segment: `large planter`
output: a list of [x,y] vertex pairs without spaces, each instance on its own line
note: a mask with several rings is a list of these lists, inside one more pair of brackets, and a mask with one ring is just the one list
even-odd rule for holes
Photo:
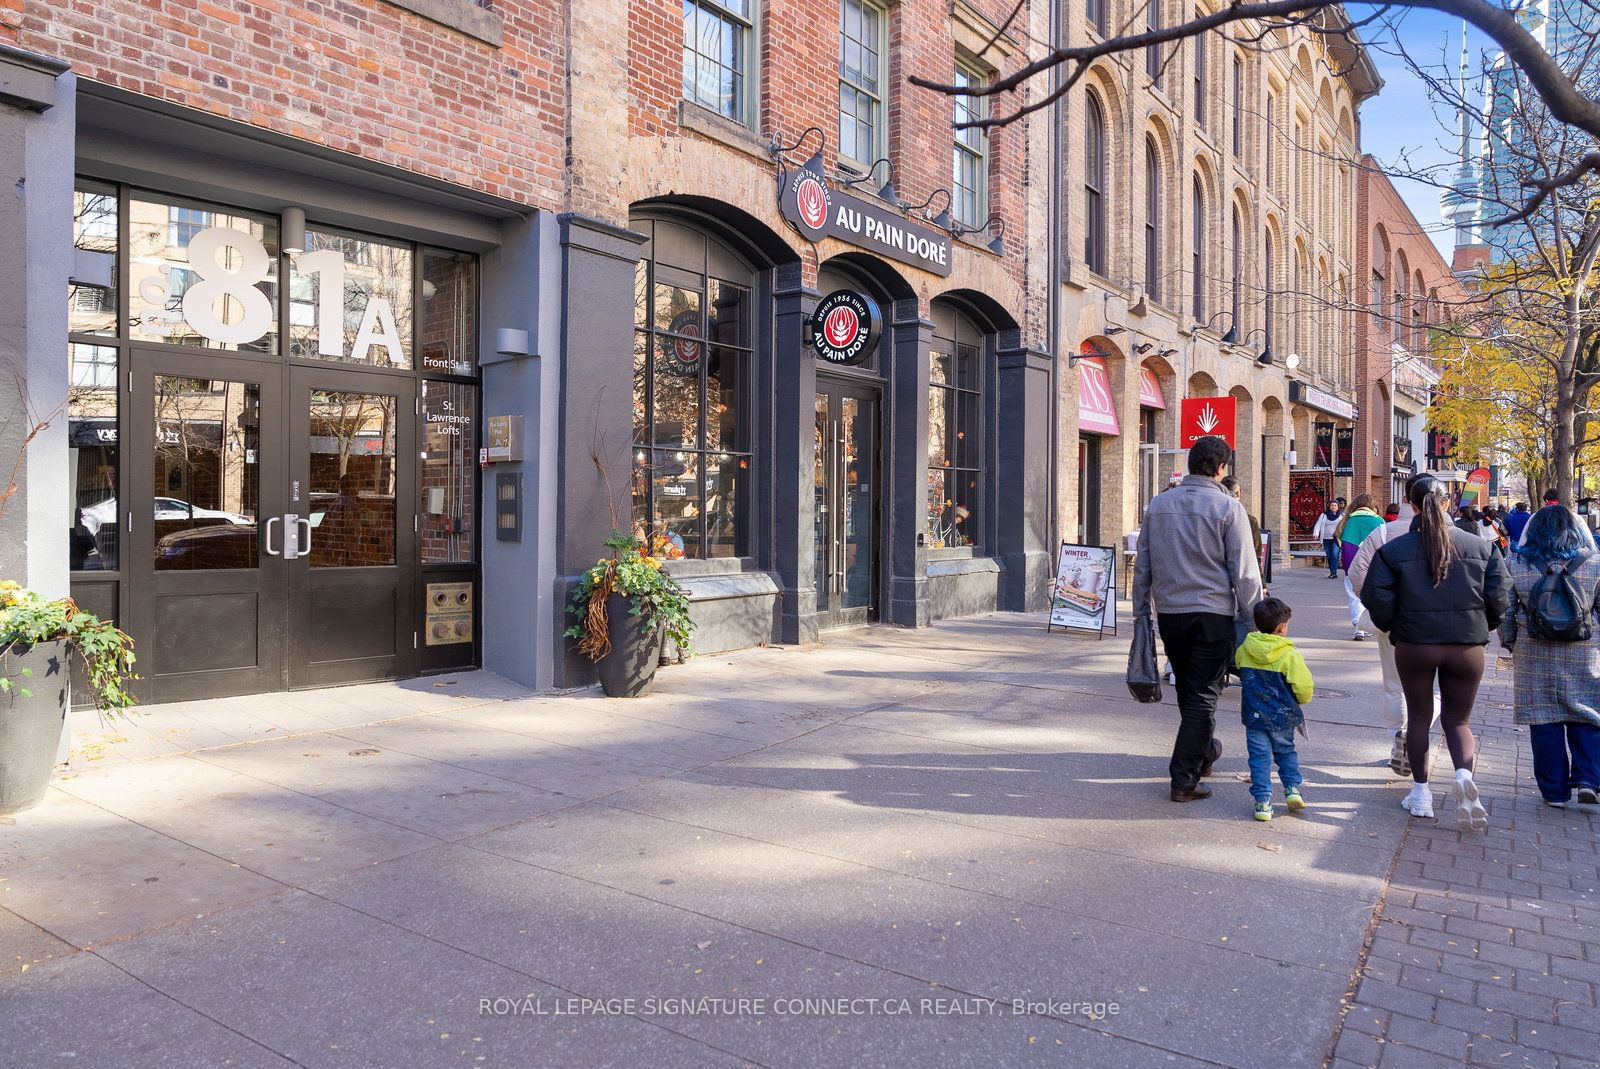
[[630,615],[631,599],[623,594],[613,594],[607,599],[606,611],[611,647],[609,653],[597,662],[598,675],[604,694],[614,697],[637,697],[647,693],[653,681],[662,651],[665,634],[662,628],[648,628],[642,618]]
[[[55,761],[69,705],[68,649],[65,642],[56,641],[29,647],[10,646],[0,658],[0,669],[11,681],[13,690],[0,696],[0,816],[31,808],[43,799]],[[32,669],[31,675],[22,675],[23,668]],[[32,692],[26,698],[19,692],[24,689]]]

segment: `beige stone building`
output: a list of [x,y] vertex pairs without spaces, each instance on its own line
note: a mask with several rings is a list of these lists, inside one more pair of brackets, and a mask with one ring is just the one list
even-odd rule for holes
[[[1379,89],[1377,73],[1358,43],[1298,28],[1268,33],[1258,46],[1214,32],[1161,50],[1105,58],[1070,95],[1065,107],[1061,193],[1064,199],[1061,353],[1079,358],[1070,372],[1063,363],[1058,421],[1058,516],[1063,539],[1120,546],[1140,524],[1145,505],[1185,465],[1179,426],[1183,398],[1217,398],[1235,405],[1237,474],[1247,508],[1275,533],[1279,559],[1289,548],[1290,471],[1328,462],[1319,478],[1341,494],[1349,477],[1334,475],[1338,458],[1317,450],[1316,423],[1353,426],[1354,347],[1346,311],[1354,282],[1354,216],[1360,103]],[[1076,0],[1068,5],[1068,43],[1078,43],[1146,16],[1127,0]],[[1155,17],[1175,21],[1201,11],[1169,3]]]

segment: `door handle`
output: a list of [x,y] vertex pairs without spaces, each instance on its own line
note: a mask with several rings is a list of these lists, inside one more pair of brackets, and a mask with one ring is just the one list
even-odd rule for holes
[[272,548],[272,536],[273,524],[280,522],[281,517],[275,516],[271,516],[266,519],[264,530],[264,549],[267,554],[273,556],[281,556],[280,551]]
[[296,517],[295,523],[302,527],[304,536],[299,545],[299,556],[310,556],[312,548],[312,527],[309,516]]
[[299,543],[299,531],[298,522],[300,518],[297,514],[285,514],[282,518],[284,526],[284,535],[282,549],[282,555],[285,560],[297,559],[301,554]]

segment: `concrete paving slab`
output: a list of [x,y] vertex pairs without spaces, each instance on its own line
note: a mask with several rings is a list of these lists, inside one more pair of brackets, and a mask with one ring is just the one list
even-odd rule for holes
[[76,947],[92,946],[279,893],[283,884],[68,794],[58,786],[41,806],[18,816],[16,826],[5,827],[0,835],[0,904],[25,920]]
[[640,761],[429,715],[410,719],[343,730],[339,734],[357,744],[375,746],[528,785],[573,801],[584,800],[677,771],[668,765]]
[[91,952],[38,966],[27,973],[0,980],[0,1047],[7,1066],[115,1066],[119,1069],[171,1069],[176,1066],[226,1066],[241,1069],[288,1069],[297,1063],[233,1029],[169,997]]
[[622,699],[600,699],[574,708],[543,703],[508,702],[437,714],[441,718],[622,757],[647,754],[652,762],[685,769],[696,768],[755,749],[754,743],[724,735],[676,728],[607,708],[628,706]]
[[[53,959],[69,956],[75,952],[75,947],[7,909],[0,907],[0,977],[21,973]],[[0,877],[0,896],[7,877]]]
[[[952,992],[656,901],[458,845],[404,859],[319,885],[318,894],[591,998],[653,1000],[716,1000],[747,999],[751,1006],[743,1013],[661,1015],[675,1029],[764,1065],[992,1064],[1042,1043],[1056,1053],[1101,1064],[1139,1064],[1111,1052],[1115,1045],[1089,1021],[1066,1022],[1036,1015],[1017,1016],[976,1003],[953,1005]],[[877,1000],[830,1014],[825,1028],[815,1015],[793,1009],[799,1000]]]
[[571,799],[519,783],[398,752],[354,744],[344,735],[326,733],[211,750],[195,755],[195,759],[322,800],[342,808],[448,841],[527,819],[571,803]]
[[526,1064],[534,1050],[539,1063],[554,1065],[737,1065],[737,1060],[651,1023],[624,1016],[568,1017],[531,1026],[527,1018],[480,1015],[480,998],[544,998],[548,1004],[564,993],[534,978],[323,899],[297,892],[283,899],[218,915],[207,922],[180,926],[102,951],[109,961],[146,984],[305,1066],[430,1066],[446,1064]]
[[1332,1026],[1307,1027],[1305,1021],[1332,1020],[1350,976],[1346,969],[1317,970],[1279,961],[1271,964],[1275,998],[1297,1008],[1295,1019],[1259,1012],[1261,959],[1246,953],[1089,919],[1063,924],[1060,914],[1015,901],[997,911],[995,897],[879,871],[829,858],[663,820],[615,821],[615,811],[593,803],[469,841],[471,845],[670,903],[922,980],[992,997],[1116,1001],[1127,1010],[1103,1022],[1109,1032],[1181,1054],[1227,1063],[1241,1050],[1271,1049],[1280,1064],[1310,1064],[1325,1052]]
[[61,783],[58,790],[112,813],[136,818],[141,825],[216,857],[286,884],[297,884],[331,873],[345,871],[437,844],[438,839],[188,756],[90,772]]

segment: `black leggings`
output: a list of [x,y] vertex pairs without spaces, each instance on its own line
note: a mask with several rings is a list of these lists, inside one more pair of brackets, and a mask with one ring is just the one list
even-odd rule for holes
[[1422,784],[1428,781],[1429,736],[1433,712],[1433,690],[1436,677],[1440,694],[1441,726],[1455,769],[1473,769],[1475,757],[1475,744],[1468,722],[1485,666],[1484,647],[1477,645],[1447,644],[1413,644],[1396,642],[1394,646],[1396,666],[1406,701],[1407,715],[1406,746],[1414,781]]

